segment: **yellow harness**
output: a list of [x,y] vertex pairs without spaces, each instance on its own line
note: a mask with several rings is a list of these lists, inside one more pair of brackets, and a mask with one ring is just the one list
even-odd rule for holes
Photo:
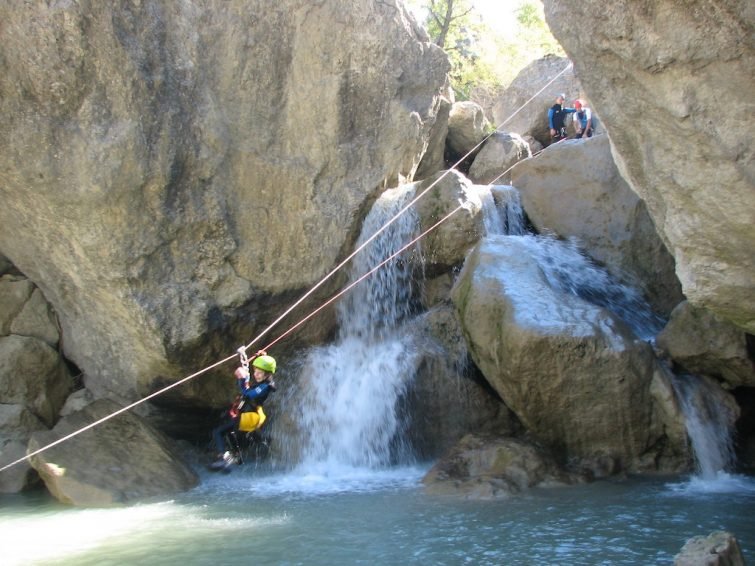
[[255,411],[244,412],[240,414],[240,417],[238,429],[243,432],[252,432],[259,429],[264,423],[266,419],[266,416],[263,410],[262,406],[258,406]]

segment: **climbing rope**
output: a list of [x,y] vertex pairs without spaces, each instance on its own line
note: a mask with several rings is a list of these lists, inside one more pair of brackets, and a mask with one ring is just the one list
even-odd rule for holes
[[[246,351],[256,343],[343,267],[358,253],[368,245],[435,186],[469,157],[493,135],[572,66],[571,61],[567,66],[550,80],[534,95],[521,105],[505,120],[501,123],[425,189],[401,209],[378,230],[350,254],[246,345],[238,348],[237,352],[150,394],[134,402],[28,454],[0,468],[0,472],[10,468],[101,424],[197,377],[228,362],[238,355],[242,365],[249,366]],[[394,253],[329,299],[279,336],[261,350],[265,351],[291,333],[358,284],[446,221],[465,206],[459,206]],[[510,171],[511,167],[492,181],[490,185]]]

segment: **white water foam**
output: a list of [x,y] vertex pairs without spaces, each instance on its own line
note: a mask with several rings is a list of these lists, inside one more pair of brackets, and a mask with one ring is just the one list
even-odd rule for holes
[[711,477],[704,478],[699,476],[691,476],[688,481],[668,483],[666,487],[669,489],[668,495],[691,497],[703,497],[708,495],[737,494],[755,496],[755,478],[742,475],[718,471]]
[[[397,413],[397,403],[414,375],[419,358],[412,336],[402,325],[410,318],[412,301],[413,250],[409,250],[357,285],[338,306],[339,336],[335,344],[313,349],[307,356],[299,382],[296,408],[291,410],[303,439],[299,468],[293,472],[299,484],[311,479],[309,489],[320,482],[328,490],[332,475],[360,474],[363,469],[377,470],[410,459],[402,443],[403,421]],[[350,280],[355,281],[412,239],[419,229],[416,213],[410,208],[355,257]],[[412,198],[415,187],[408,185],[387,191],[378,199],[365,220],[359,245],[376,232]]]
[[285,519],[266,517],[215,518],[203,507],[189,507],[170,502],[165,502],[107,509],[58,509],[43,515],[36,514],[25,517],[5,517],[0,520],[0,531],[2,535],[2,565],[7,566],[34,563],[40,561],[72,559],[80,554],[90,552],[100,547],[127,542],[136,547],[141,539],[151,539],[161,532],[170,537],[170,532],[191,533],[196,536],[242,530],[259,531]]

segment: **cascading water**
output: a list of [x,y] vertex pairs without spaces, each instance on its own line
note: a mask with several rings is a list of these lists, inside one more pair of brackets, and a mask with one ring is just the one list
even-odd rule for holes
[[[397,403],[415,372],[418,357],[410,335],[402,325],[410,317],[412,305],[412,269],[407,254],[418,253],[408,250],[356,286],[338,307],[339,333],[336,343],[309,351],[301,377],[301,389],[298,394],[297,423],[305,438],[300,457],[302,467],[329,473],[340,467],[356,467],[379,468],[395,462],[407,462],[409,455],[401,443],[402,421],[396,410]],[[418,220],[415,212],[410,208],[357,255],[352,266],[351,281],[356,280],[413,238],[418,231]],[[364,222],[359,246],[376,232],[414,196],[414,186],[408,185],[387,191],[377,200]]]
[[735,461],[735,455],[732,434],[732,425],[736,418],[731,409],[721,398],[725,393],[717,386],[706,380],[691,374],[684,374],[674,378],[673,383],[686,418],[686,427],[696,460],[699,479],[710,481],[718,479],[721,473],[731,471]]
[[483,204],[483,220],[487,235],[522,235],[526,233],[523,210],[519,193],[513,186],[507,185],[477,185],[478,194]]
[[[621,565],[672,563],[683,541],[695,534],[724,530],[737,534],[748,564],[755,558],[753,508],[755,489],[734,489],[706,498],[681,487],[682,498],[654,477],[541,490],[497,502],[429,497],[417,486],[421,474],[398,468],[338,473],[346,466],[378,465],[397,460],[395,446],[402,427],[395,413],[396,400],[413,373],[414,349],[408,330],[412,315],[408,266],[397,261],[384,276],[394,282],[359,291],[339,312],[343,325],[336,344],[315,350],[306,361],[310,370],[301,388],[282,381],[280,396],[288,391],[303,403],[299,423],[313,434],[305,449],[306,465],[317,465],[301,472],[268,473],[245,466],[229,475],[206,475],[198,488],[160,501],[98,509],[73,509],[40,496],[0,496],[0,535],[3,565],[52,564],[73,565],[110,563],[215,564],[224,557],[253,556],[257,562],[275,564],[353,564],[367,561],[386,563],[572,564],[599,563]],[[376,243],[375,257],[384,258],[416,228],[410,221]],[[380,313],[375,302],[384,302],[399,294],[402,302]],[[398,202],[376,204],[396,210]],[[404,196],[395,192],[391,198],[405,202]],[[45,544],[39,545],[39,532],[45,532]],[[288,419],[289,408],[277,414]],[[374,234],[375,225],[364,230]]]
[[597,265],[582,252],[575,241],[565,241],[546,236],[527,234],[519,193],[515,187],[502,185],[490,187],[479,186],[478,191],[483,204],[483,217],[487,234],[524,238],[543,271],[551,286],[609,310],[624,320],[640,338],[651,341],[663,326],[664,321],[654,313],[638,291],[613,279],[609,273]]
[[[487,235],[501,234],[524,239],[551,286],[607,309],[625,321],[639,338],[652,342],[666,322],[655,314],[638,291],[618,282],[605,270],[598,266],[581,251],[575,241],[565,241],[546,236],[526,235],[518,191],[514,187],[504,186],[488,188],[481,186],[479,192],[482,203]],[[687,431],[697,464],[698,479],[709,483],[702,489],[710,489],[710,482],[724,480],[726,484],[719,489],[726,489],[732,478],[726,474],[735,464],[732,434],[732,425],[735,419],[725,401],[721,388],[694,375],[674,376],[668,369],[670,379],[680,401]],[[752,489],[748,482],[736,481],[733,490]]]

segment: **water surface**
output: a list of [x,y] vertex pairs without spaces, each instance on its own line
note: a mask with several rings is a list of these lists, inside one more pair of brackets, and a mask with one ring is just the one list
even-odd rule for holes
[[265,564],[571,564],[669,564],[689,537],[726,529],[736,535],[749,562],[755,559],[755,485],[752,479],[725,475],[718,481],[691,481],[687,478],[641,479],[599,482],[576,487],[534,490],[524,495],[502,500],[476,501],[425,495],[419,482],[425,468],[400,468],[381,471],[351,469],[321,474],[314,470],[274,475],[249,468],[226,476],[206,474],[200,487],[172,499],[110,509],[72,509],[34,495],[1,498],[0,531],[3,564],[220,564],[238,562]]

